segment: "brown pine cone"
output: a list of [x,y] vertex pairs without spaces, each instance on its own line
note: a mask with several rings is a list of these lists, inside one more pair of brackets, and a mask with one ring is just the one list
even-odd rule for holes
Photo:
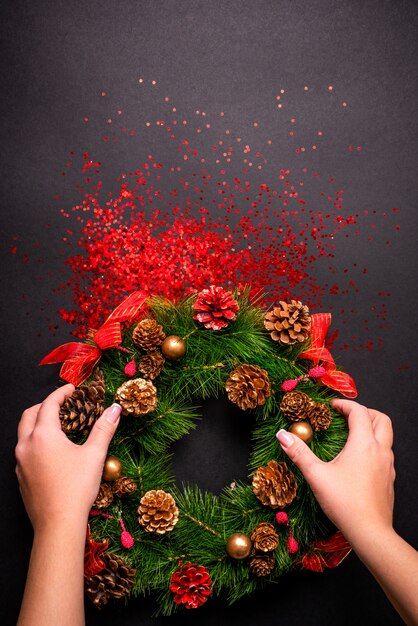
[[312,402],[309,396],[303,392],[296,390],[284,393],[280,406],[281,410],[287,419],[294,421],[298,421],[306,419],[308,414],[311,410],[312,406]]
[[323,430],[327,430],[331,423],[332,419],[331,413],[328,405],[323,403],[313,403],[308,415],[308,418],[313,430],[316,432]]
[[105,569],[89,578],[85,578],[85,590],[87,595],[94,604],[100,608],[108,603],[111,598],[118,599],[128,594],[133,586],[136,570],[120,557],[114,554],[104,552],[99,556],[106,564]]
[[129,495],[135,492],[137,488],[136,483],[129,477],[124,476],[113,482],[113,491],[116,496],[121,497],[125,495]]
[[96,420],[100,417],[104,410],[105,389],[106,389],[103,377],[99,370],[93,380],[76,388],[72,395],[65,400],[60,410],[61,429],[66,433],[78,431],[82,431],[89,432]]
[[146,531],[160,534],[164,534],[173,530],[178,520],[179,512],[174,499],[170,494],[162,490],[150,490],[141,498],[138,510],[139,515],[138,520],[139,524],[143,526]]
[[265,553],[261,552],[256,552],[250,557],[249,564],[249,569],[251,573],[259,577],[265,576],[271,573],[275,566],[275,557],[273,553],[269,552]]
[[289,303],[282,301],[266,314],[264,320],[264,326],[270,333],[271,338],[275,341],[277,341],[283,345],[291,345],[306,341],[309,336],[311,325],[311,318],[309,314],[309,308],[298,301],[293,300]]
[[142,378],[136,378],[124,382],[117,390],[115,396],[115,401],[121,405],[123,415],[131,414],[137,417],[144,415],[154,410],[157,404],[157,390],[150,380],[148,381]]
[[139,322],[134,330],[132,338],[135,345],[139,347],[146,352],[152,352],[161,345],[166,336],[162,329],[162,326],[157,323],[155,319],[145,318]]
[[251,536],[251,541],[255,550],[263,552],[270,552],[276,549],[279,544],[279,537],[273,525],[266,522],[262,522],[257,525],[253,530]]
[[143,375],[144,378],[152,380],[156,378],[161,372],[164,366],[165,360],[164,356],[159,352],[155,351],[142,356],[139,362],[138,369]]
[[293,474],[287,467],[286,462],[279,462],[272,460],[265,466],[258,468],[254,474],[252,482],[253,493],[264,505],[269,506],[273,509],[283,508],[291,503],[296,496],[297,485]]
[[101,482],[98,493],[94,502],[93,507],[99,509],[106,508],[112,504],[113,500],[113,492],[112,487],[109,483]]
[[266,400],[271,394],[271,385],[269,380],[267,371],[256,365],[243,364],[239,366],[230,374],[225,387],[229,400],[237,404],[239,408],[243,410],[252,409],[264,404]]

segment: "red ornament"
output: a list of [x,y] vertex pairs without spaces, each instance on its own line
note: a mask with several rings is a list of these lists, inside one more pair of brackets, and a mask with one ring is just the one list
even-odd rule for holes
[[279,525],[289,525],[289,518],[287,513],[283,511],[279,511],[281,512],[277,512],[275,517],[276,521]]
[[100,542],[93,541],[90,537],[90,528],[88,524],[87,530],[84,559],[84,576],[89,578],[103,570],[106,566],[105,562],[100,558],[100,554],[108,548],[108,544],[106,541]]
[[136,364],[134,360],[132,360],[126,364],[124,369],[124,373],[129,377],[133,377],[137,372],[137,368]]
[[289,536],[287,542],[287,547],[288,553],[292,555],[297,553],[299,549],[299,546],[297,541],[293,536],[292,531],[290,531]]
[[232,293],[221,287],[211,285],[209,289],[205,289],[199,293],[193,307],[196,312],[194,319],[204,324],[205,328],[215,330],[219,330],[228,326],[230,321],[235,319],[239,306],[237,302],[233,297]]
[[170,590],[174,595],[174,602],[177,604],[182,604],[187,608],[197,608],[206,602],[211,593],[212,581],[208,572],[205,567],[188,562],[183,565],[179,564],[179,568],[171,575]]

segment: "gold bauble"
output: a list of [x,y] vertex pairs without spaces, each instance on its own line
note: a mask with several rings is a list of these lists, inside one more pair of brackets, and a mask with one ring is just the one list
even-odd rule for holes
[[234,533],[229,536],[226,543],[226,550],[229,555],[233,558],[239,560],[243,559],[249,556],[251,552],[252,547],[252,543],[249,537],[242,533]]
[[311,442],[313,438],[313,430],[309,422],[305,421],[299,421],[292,424],[287,430],[302,440],[307,444]]
[[185,340],[178,336],[174,335],[170,335],[162,342],[161,349],[162,353],[166,359],[171,360],[175,360],[179,359],[185,355],[186,351],[186,344]]
[[114,456],[110,455],[107,456],[104,464],[103,473],[103,480],[108,481],[114,481],[121,477],[123,472],[123,466],[121,460]]

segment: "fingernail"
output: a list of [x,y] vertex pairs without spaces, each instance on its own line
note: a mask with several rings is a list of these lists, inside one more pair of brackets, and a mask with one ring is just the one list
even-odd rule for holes
[[106,414],[106,419],[110,422],[114,424],[118,422],[121,412],[122,408],[119,404],[115,403],[111,405]]
[[276,436],[280,444],[285,447],[290,447],[294,442],[294,437],[284,429],[280,429],[276,434]]

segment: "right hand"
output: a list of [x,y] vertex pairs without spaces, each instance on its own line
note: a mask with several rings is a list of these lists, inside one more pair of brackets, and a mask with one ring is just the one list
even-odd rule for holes
[[277,437],[284,451],[303,473],[323,511],[329,518],[343,533],[350,542],[355,542],[356,537],[364,531],[392,528],[395,471],[394,466],[394,456],[392,451],[393,433],[390,418],[384,414],[349,400],[337,399],[332,401],[332,406],[347,418],[349,429],[348,439],[342,451],[330,462],[322,462],[302,440],[284,430],[278,432]]
[[119,422],[121,407],[115,404],[104,411],[102,415],[95,423],[84,445],[75,445],[62,431],[59,416],[60,409],[63,403],[74,391],[74,385],[64,385],[49,395],[43,402],[28,409],[23,413],[18,429],[18,442],[16,448],[17,465],[16,470],[24,503],[35,531],[51,526],[73,523],[85,531],[89,512],[98,492],[107,450]]

